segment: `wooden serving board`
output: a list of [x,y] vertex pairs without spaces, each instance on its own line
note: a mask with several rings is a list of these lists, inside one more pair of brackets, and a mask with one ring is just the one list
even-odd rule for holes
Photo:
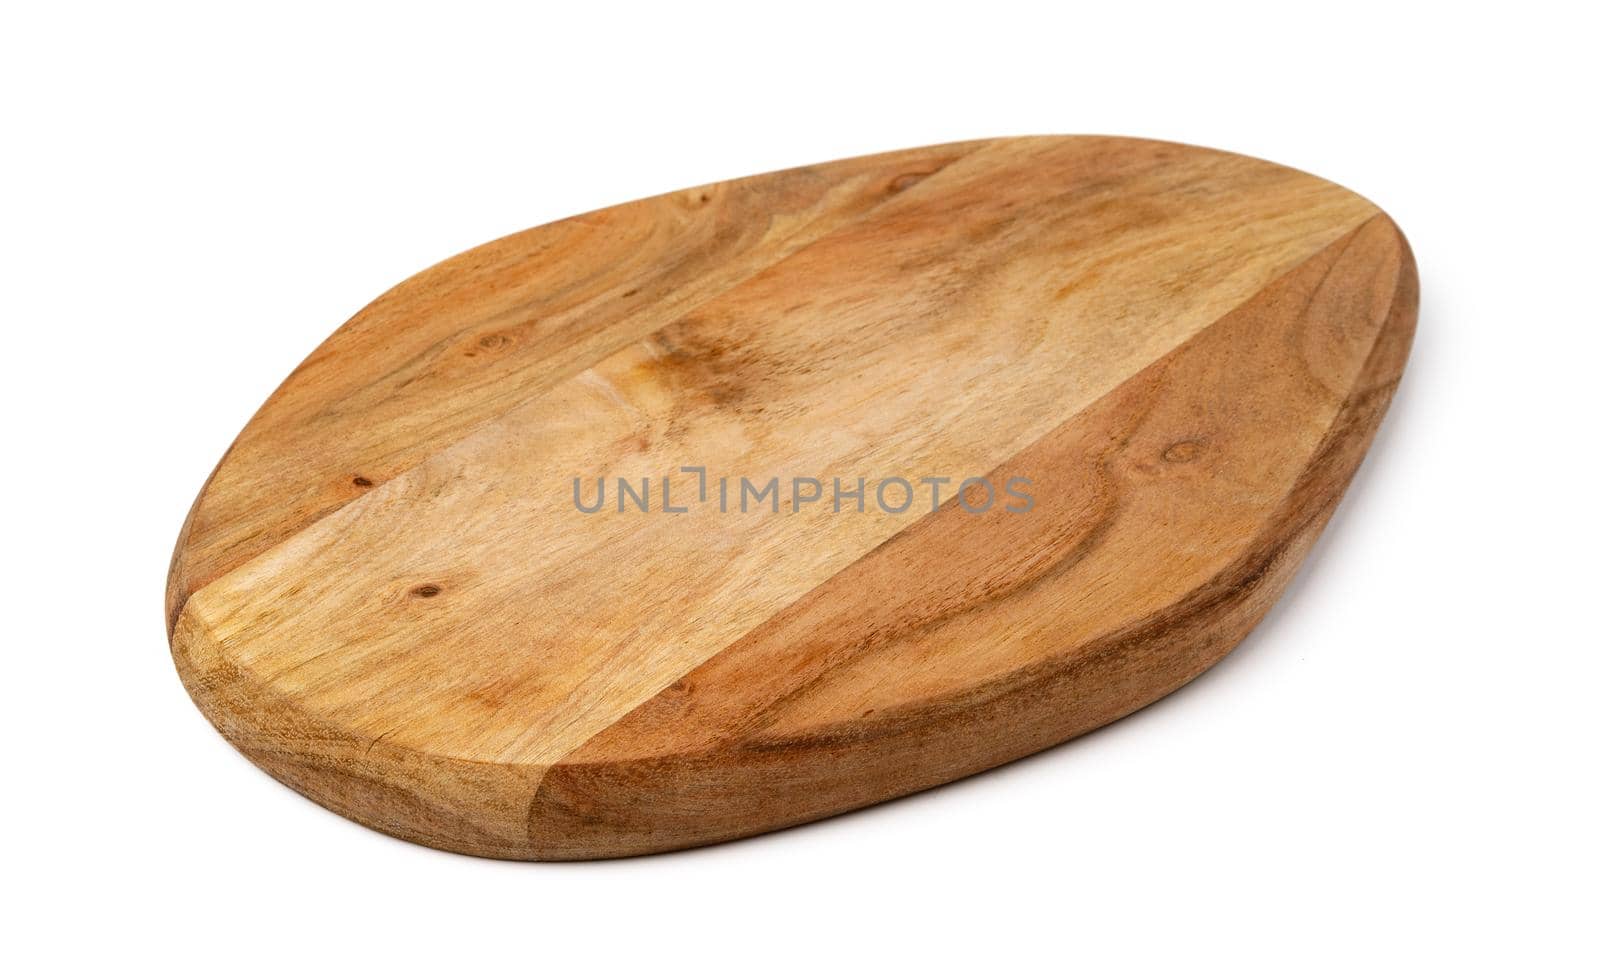
[[671,193],[546,225],[471,250],[407,280],[355,315],[301,365],[248,424],[201,492],[177,544],[166,597],[173,658],[197,706],[249,759],[306,796],[365,825],[431,846],[495,857],[569,859],[655,852],[750,835],[904,795],[1015,759],[1101,726],[1173,691],[1228,653],[1281,593],[1360,461],[1402,371],[1417,312],[1415,264],[1397,227],[1369,201],[1324,180],[1249,157],[1118,137],[1048,137],[976,141],[845,160]]

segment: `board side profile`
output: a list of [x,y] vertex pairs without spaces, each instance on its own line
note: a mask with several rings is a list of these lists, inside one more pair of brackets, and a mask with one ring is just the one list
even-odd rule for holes
[[[430,846],[493,857],[566,860],[657,852],[747,836],[886,800],[1005,763],[1108,723],[1174,690],[1226,655],[1281,593],[1360,462],[1399,378],[1416,320],[1416,267],[1399,229],[1366,200],[1310,175],[1228,153],[1100,136],[977,141],[836,162],[623,205],[491,243],[422,274],[371,305],[307,360],[248,426],[195,503],[169,573],[168,622],[177,670],[203,714],[246,756],[298,792],[369,827]],[[714,473],[986,477],[992,487],[1023,479],[1034,505],[1021,513],[954,495],[932,509],[740,512],[579,511],[573,477],[660,477],[694,463]]]

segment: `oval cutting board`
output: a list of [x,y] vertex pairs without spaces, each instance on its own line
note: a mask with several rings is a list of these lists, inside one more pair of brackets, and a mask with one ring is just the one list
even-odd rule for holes
[[496,857],[569,859],[663,851],[785,827],[933,786],[1038,751],[1123,716],[1183,685],[1232,649],[1282,591],[1356,469],[1402,371],[1417,311],[1415,265],[1396,225],[1364,198],[1296,170],[1208,149],[1111,137],[1042,137],[969,142],[845,160],[671,193],[546,225],[474,249],[415,276],[366,307],[311,355],[251,420],[203,489],[177,542],[166,595],[173,658],[197,706],[250,760],[313,800],[378,830],[436,847]]

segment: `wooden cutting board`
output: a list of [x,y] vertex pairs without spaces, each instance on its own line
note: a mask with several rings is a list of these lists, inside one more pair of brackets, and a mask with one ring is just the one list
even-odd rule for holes
[[1172,144],[1100,136],[984,140],[845,160],[670,193],[538,227],[463,253],[396,286],[339,329],[297,369],[248,424],[201,492],[177,543],[166,598],[173,657],[192,698],[229,741],[276,778],[340,814],[411,841],[489,857],[569,859],[662,851],[760,833],[914,792],[1024,756],[1105,724],[1173,691],[1227,654],[1282,592],[1361,460],[1403,368],[1417,313],[1414,261],[1398,228],[1370,202],[1320,178],[1246,157]]

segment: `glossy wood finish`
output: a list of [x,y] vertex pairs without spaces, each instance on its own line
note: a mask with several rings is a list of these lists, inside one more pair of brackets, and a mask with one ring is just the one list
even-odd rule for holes
[[[971,142],[861,158],[692,189],[557,222],[475,249],[408,280],[357,315],[305,362],[252,420],[199,496],[175,553],[167,594],[174,660],[197,705],[240,750],[286,784],[357,821],[424,844],[489,856],[562,859],[644,853],[739,837],[866,805],[998,765],[1111,721],[1179,687],[1230,650],[1280,593],[1354,472],[1400,375],[1416,316],[1416,272],[1402,235],[1370,202],[1323,180],[1254,159],[1170,144],[1094,136]],[[905,509],[793,504],[793,478],[1024,479],[1034,506],[1020,513],[970,497]],[[692,497],[682,466],[782,485],[780,510],[661,512],[660,479]],[[591,489],[602,475],[656,485],[652,511],[574,508],[572,479]]]

